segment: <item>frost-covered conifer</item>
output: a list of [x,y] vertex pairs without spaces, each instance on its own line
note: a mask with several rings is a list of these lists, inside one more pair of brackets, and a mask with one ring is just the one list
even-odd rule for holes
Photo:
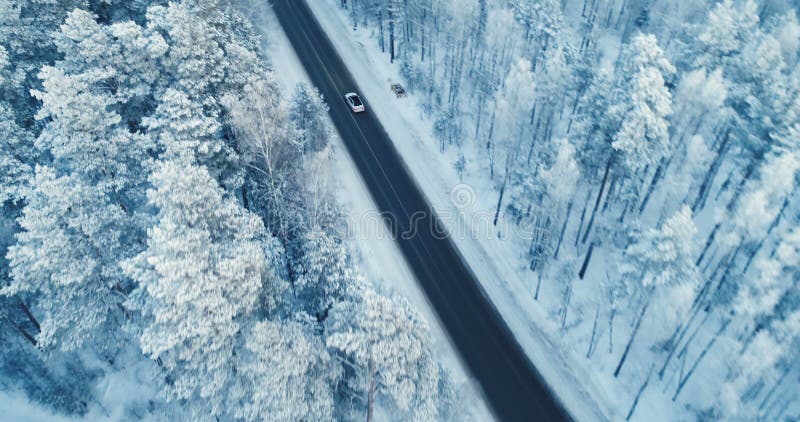
[[359,294],[358,300],[345,303],[333,309],[333,318],[327,329],[329,333],[326,342],[329,347],[343,354],[366,371],[366,381],[361,390],[366,398],[367,411],[370,415],[377,396],[386,397],[400,410],[423,420],[431,420],[436,418],[435,398],[437,393],[439,377],[438,368],[433,359],[427,324],[405,299],[394,300],[367,289]]
[[123,208],[109,201],[109,197],[78,176],[58,176],[56,170],[38,165],[26,199],[27,204],[18,222],[23,230],[16,235],[16,243],[9,248],[8,257],[11,268],[12,282],[2,292],[6,294],[29,294],[36,298],[42,327],[37,339],[41,348],[48,350],[58,349],[73,350],[88,342],[101,348],[114,348],[116,329],[121,323],[120,305],[124,298],[125,278],[118,266],[118,260],[127,253],[130,247],[122,236],[131,229]]
[[259,310],[259,297],[265,287],[278,283],[265,257],[263,247],[268,236],[260,219],[244,209],[231,198],[226,197],[206,168],[185,161],[167,161],[160,165],[151,178],[154,188],[148,191],[149,204],[158,209],[157,224],[148,231],[147,247],[144,251],[124,264],[125,272],[140,285],[127,301],[128,307],[141,313],[140,345],[145,354],[162,361],[169,380],[165,392],[170,399],[193,400],[197,406],[194,411],[218,416],[225,415],[227,390],[236,383],[238,362],[237,351],[244,343],[243,330]]
[[628,168],[635,172],[647,165],[657,164],[659,160],[671,152],[672,147],[669,141],[668,124],[667,117],[672,113],[671,95],[664,83],[674,74],[675,69],[667,60],[657,43],[656,36],[639,34],[633,38],[623,55],[623,62],[621,66],[621,77],[611,112],[619,122],[618,130],[613,136],[612,147],[621,154],[624,162]]

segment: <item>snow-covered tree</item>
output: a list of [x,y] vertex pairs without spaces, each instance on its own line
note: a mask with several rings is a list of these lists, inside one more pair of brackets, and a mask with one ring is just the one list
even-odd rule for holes
[[611,158],[613,152],[609,135],[614,133],[615,125],[608,111],[611,106],[612,75],[602,72],[596,75],[591,81],[576,113],[575,120],[576,156],[582,168],[590,181],[603,177],[602,172]]
[[747,352],[739,357],[736,367],[728,380],[723,384],[718,405],[721,415],[726,418],[739,418],[743,420],[757,417],[752,411],[743,405],[741,398],[746,389],[773,370],[774,365],[778,362],[785,346],[778,343],[767,330],[757,334]]
[[698,36],[699,64],[708,68],[722,68],[726,80],[731,82],[728,92],[728,103],[734,112],[731,136],[741,149],[741,153],[748,162],[743,168],[743,179],[749,178],[759,161],[771,147],[771,137],[792,123],[791,105],[796,99],[797,91],[788,78],[788,70],[782,51],[786,44],[778,39],[781,35],[778,25],[762,29],[758,4],[752,0],[737,2],[729,0],[718,3],[710,12]]
[[[646,230],[631,244],[625,249],[619,269],[625,283],[629,286],[628,291],[632,293],[633,304],[640,308],[633,331],[614,374],[617,377],[625,361],[656,289],[668,287],[677,288],[686,287],[691,291],[697,286],[699,279],[699,271],[695,263],[696,247],[695,237],[697,230],[692,218],[692,213],[688,206],[684,206],[664,222],[661,228]],[[680,307],[680,303],[670,305]]]
[[754,265],[756,270],[753,276],[748,278],[740,290],[734,304],[734,309],[740,316],[752,320],[759,316],[773,314],[778,303],[793,284],[786,281],[792,277],[792,272],[798,269],[798,258],[800,258],[800,230],[794,229],[785,235],[776,249],[775,255],[770,257],[765,256],[758,259]]
[[341,370],[338,363],[328,354],[321,339],[312,333],[306,324],[295,321],[263,321],[255,324],[248,333],[245,342],[246,351],[240,371],[241,376],[247,380],[240,406],[234,415],[248,421],[276,420],[295,421],[333,421],[335,404],[333,393],[335,384],[339,379]]
[[294,265],[297,272],[296,288],[300,291],[302,296],[311,305],[311,309],[319,318],[323,317],[335,302],[341,300],[350,285],[357,281],[357,275],[348,258],[346,246],[331,234],[319,228],[310,228],[301,239],[298,251],[299,257]]
[[[794,350],[800,337],[800,311],[796,310],[784,317],[773,320],[772,324],[757,332],[752,340],[742,352],[736,357],[722,386],[719,401],[715,407],[720,416],[728,419],[747,420],[764,418],[763,407],[783,379],[791,372],[796,360]],[[757,396],[767,382],[775,386],[766,393],[761,406],[752,405],[753,397]],[[779,419],[784,415],[777,415]]]
[[495,94],[494,100],[496,105],[495,137],[497,138],[497,154],[500,159],[500,164],[505,166],[507,161],[513,161],[519,152],[518,148],[529,124],[528,118],[532,107],[535,93],[534,86],[535,77],[529,60],[518,58],[509,71],[502,85]]
[[293,189],[300,180],[298,173],[302,166],[300,166],[302,147],[290,122],[288,105],[282,100],[281,91],[273,75],[268,73],[262,78],[249,81],[238,95],[227,94],[222,101],[230,115],[231,123],[237,134],[238,149],[241,153],[244,164],[249,170],[254,191],[251,195],[258,200],[257,207],[264,209],[269,217],[266,222],[267,226],[283,240],[288,239],[291,231],[296,227],[297,203],[301,198],[294,194]]
[[304,83],[301,83],[296,86],[291,102],[290,114],[292,123],[299,129],[304,151],[309,152],[318,152],[325,148],[329,141],[332,134],[332,129],[328,121],[327,112],[328,108],[321,95],[315,88],[311,87]]
[[148,27],[163,34],[169,41],[169,50],[161,62],[168,73],[176,79],[165,83],[173,83],[173,87],[199,96],[203,94],[217,94],[237,90],[258,74],[259,61],[252,40],[243,38],[241,30],[235,27],[240,24],[244,30],[249,29],[249,25],[234,15],[236,11],[218,1],[189,1],[185,2],[171,2],[164,6],[155,5],[147,9]]
[[739,5],[732,0],[723,0],[715,5],[713,9],[709,11],[707,22],[702,26],[702,30],[698,37],[704,48],[700,55],[701,65],[716,67],[720,60],[723,60],[742,51],[744,45],[748,40],[753,30],[759,22],[758,7],[754,0],[745,0]]
[[561,6],[558,2],[551,0],[542,1],[524,0],[511,0],[510,5],[511,9],[514,13],[516,18],[524,27],[526,32],[524,37],[526,40],[530,38],[538,38],[540,42],[546,44],[550,39],[557,38],[562,25],[563,17]]
[[560,139],[555,142],[556,156],[551,166],[525,176],[522,188],[514,200],[521,208],[518,213],[524,223],[523,232],[531,238],[528,254],[531,260],[529,268],[533,271],[537,271],[543,263],[558,255],[573,206],[572,202],[580,176],[580,170],[575,159],[575,148],[568,140]]
[[772,24],[773,28],[772,32],[780,44],[784,62],[789,66],[797,65],[798,55],[800,52],[800,22],[798,22],[797,11],[792,10],[781,16]]
[[571,143],[564,139],[556,140],[557,150],[557,154],[552,166],[542,171],[541,176],[547,192],[552,199],[553,203],[563,205],[567,204],[571,199],[577,187],[580,175],[580,170],[575,159],[575,148]]
[[54,38],[54,42],[62,58],[55,65],[69,75],[78,75],[96,73],[102,73],[104,88],[113,93],[116,101],[123,103],[130,101],[136,97],[144,97],[150,94],[152,87],[165,77],[163,67],[153,64],[159,64],[170,47],[159,33],[140,26],[132,21],[109,24],[100,24],[98,16],[84,9],[76,9],[70,12]]
[[37,115],[37,119],[49,119],[47,126],[36,141],[37,149],[51,153],[60,169],[72,172],[102,190],[123,191],[139,184],[144,179],[142,166],[147,162],[147,155],[151,142],[146,136],[131,133],[121,121],[121,116],[109,108],[117,103],[112,95],[96,91],[92,86],[111,76],[103,71],[71,76],[58,67],[45,67],[40,74],[43,81],[44,91],[32,91],[33,95],[43,103]]
[[742,196],[741,204],[735,212],[733,223],[735,230],[730,235],[737,236],[741,239],[728,239],[732,244],[743,241],[756,242],[763,238],[781,211],[783,203],[797,186],[797,179],[800,174],[800,157],[797,152],[789,150],[777,155],[773,155],[765,158],[765,162],[758,180],[753,182],[749,188]]
[[697,232],[690,209],[684,206],[668,219],[664,223],[659,229],[648,229],[641,234],[638,239],[627,247],[624,252],[624,259],[620,266],[620,272],[637,286],[639,291],[646,293],[649,289],[661,286],[672,286],[695,282],[698,276],[697,269],[694,263],[696,256],[696,242],[694,238]]
[[260,219],[244,209],[231,198],[226,197],[205,168],[186,161],[167,161],[160,165],[150,179],[155,187],[147,192],[150,205],[158,209],[157,224],[148,231],[147,249],[124,264],[125,272],[140,284],[127,301],[127,307],[142,314],[140,341],[142,351],[148,356],[161,360],[168,379],[166,394],[171,399],[192,399],[203,405],[193,410],[217,416],[224,415],[227,391],[236,381],[238,360],[236,351],[243,342],[243,325],[250,321],[259,308],[259,298],[262,290],[272,288],[279,283],[265,259],[264,247],[268,236]]
[[214,100],[208,99],[201,103],[195,100],[186,91],[168,88],[159,99],[155,112],[142,120],[142,126],[147,128],[150,135],[156,139],[159,149],[167,159],[183,156],[189,157],[205,165],[216,179],[221,181],[225,188],[232,191],[243,184],[243,170],[240,165],[240,158],[234,148],[222,139],[222,124],[220,120],[219,111]]
[[26,2],[6,1],[0,2],[0,45],[7,54],[8,66],[5,70],[6,81],[0,85],[0,100],[8,102],[15,114],[18,123],[22,124],[25,128],[34,130],[33,137],[39,128],[31,118],[35,113],[39,105],[30,95],[29,89],[39,89],[40,83],[35,77],[43,65],[52,65],[58,57],[53,34],[64,20],[67,14],[77,8],[86,8],[88,2],[84,0],[66,0],[55,2],[35,0]]
[[675,102],[679,108],[675,113],[673,123],[674,131],[682,136],[693,136],[709,118],[712,122],[721,121],[727,117],[728,111],[724,109],[728,95],[728,83],[725,79],[721,67],[709,72],[704,67],[686,73],[681,79],[676,91]]
[[412,416],[416,420],[431,420],[436,418],[435,398],[437,393],[439,379],[438,368],[433,359],[430,336],[427,325],[417,311],[404,299],[392,299],[378,294],[370,289],[364,289],[358,296],[358,300],[344,303],[334,308],[327,332],[326,344],[331,348],[338,351],[366,371],[366,385],[360,386],[366,397],[367,419],[370,420],[376,397],[386,397],[401,411]]
[[635,172],[648,165],[654,165],[671,151],[672,147],[669,142],[668,124],[667,117],[672,113],[671,95],[664,83],[674,74],[675,69],[665,57],[657,43],[656,36],[639,34],[634,37],[626,48],[620,70],[622,78],[618,86],[614,104],[610,111],[619,122],[619,127],[613,137],[612,147],[621,154],[625,164],[631,171]]
[[73,350],[88,342],[101,347],[114,347],[116,328],[121,325],[119,307],[124,298],[125,279],[117,260],[125,256],[130,246],[125,243],[125,232],[132,231],[123,209],[118,205],[110,202],[107,195],[75,176],[58,176],[53,168],[38,166],[27,197],[27,205],[18,222],[23,231],[16,235],[16,243],[9,248],[8,257],[11,267],[12,283],[1,291],[5,294],[29,293],[35,295],[40,312],[41,330],[37,338],[40,348]]
[[681,157],[674,165],[674,171],[672,176],[669,180],[670,183],[668,188],[676,200],[689,197],[692,187],[698,180],[702,180],[704,172],[707,171],[708,164],[713,160],[714,154],[706,143],[706,141],[701,135],[693,135],[683,145],[680,151],[676,152],[675,158]]

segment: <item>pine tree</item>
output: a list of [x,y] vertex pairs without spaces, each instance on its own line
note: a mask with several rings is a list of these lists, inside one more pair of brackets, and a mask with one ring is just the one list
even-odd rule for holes
[[227,411],[225,404],[228,391],[236,381],[239,358],[237,353],[243,346],[243,328],[259,310],[259,298],[264,290],[274,291],[274,285],[279,284],[265,258],[264,248],[267,237],[260,219],[242,208],[233,200],[226,197],[205,168],[186,161],[167,161],[160,165],[151,178],[154,188],[148,191],[149,204],[158,209],[157,224],[149,230],[146,250],[124,264],[125,272],[140,284],[126,303],[129,308],[142,313],[140,344],[144,354],[161,361],[168,380],[165,392],[170,399],[197,400],[196,412],[219,416]]
[[19,203],[25,197],[25,190],[33,174],[32,166],[35,161],[35,152],[30,133],[16,124],[13,113],[5,103],[0,102],[0,132],[5,135],[0,141],[0,210],[8,202]]
[[319,228],[312,227],[305,234],[300,242],[298,262],[294,264],[297,268],[298,276],[295,287],[301,292],[300,294],[310,305],[310,309],[319,319],[323,319],[333,304],[343,299],[345,293],[351,284],[357,281],[357,276],[347,256],[346,246],[332,235]]
[[306,152],[318,152],[325,148],[332,134],[332,130],[328,121],[327,114],[328,108],[319,92],[314,88],[309,86],[304,83],[300,83],[296,87],[291,101],[290,116],[292,122],[299,131],[302,140],[303,150]]
[[124,299],[126,281],[117,264],[120,257],[125,256],[130,246],[124,242],[123,234],[131,230],[123,209],[118,205],[110,202],[107,196],[77,176],[58,176],[52,168],[37,166],[27,198],[27,204],[18,222],[23,231],[16,235],[16,243],[9,248],[8,257],[11,267],[12,283],[2,290],[3,294],[28,294],[35,295],[40,313],[41,331],[37,337],[39,347],[48,350],[75,350],[87,342],[101,348],[115,348],[117,330],[121,323],[119,306]]
[[273,420],[288,420],[329,421],[334,419],[334,404],[333,387],[341,375],[341,368],[327,352],[321,339],[313,334],[307,325],[296,321],[263,321],[255,324],[248,334],[245,342],[246,352],[240,374],[246,380],[245,395],[241,400],[241,408],[236,410],[235,416],[248,421]]
[[438,369],[433,360],[427,325],[405,299],[395,300],[381,296],[367,288],[358,295],[358,301],[345,303],[334,309],[332,319],[327,329],[329,333],[326,342],[329,347],[338,351],[366,371],[366,385],[361,386],[366,397],[367,420],[370,420],[377,395],[388,398],[401,412],[411,412],[416,418],[427,420],[436,419],[436,410],[433,404],[439,381]]
[[620,69],[621,79],[618,83],[614,104],[610,111],[618,121],[619,126],[613,137],[612,147],[621,154],[625,165],[634,173],[646,166],[656,164],[671,151],[672,147],[669,142],[668,123],[667,118],[672,112],[671,95],[665,85],[666,81],[674,74],[675,68],[667,61],[657,43],[655,36],[639,34],[633,38],[623,54],[625,58]]

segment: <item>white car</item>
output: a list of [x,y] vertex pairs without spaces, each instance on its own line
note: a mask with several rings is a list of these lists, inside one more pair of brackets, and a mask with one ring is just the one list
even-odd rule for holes
[[345,99],[351,110],[355,113],[363,112],[365,111],[365,107],[363,102],[357,94],[352,92],[344,95]]

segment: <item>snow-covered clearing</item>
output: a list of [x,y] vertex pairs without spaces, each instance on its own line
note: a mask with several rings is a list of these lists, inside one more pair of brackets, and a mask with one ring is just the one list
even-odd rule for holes
[[[395,242],[379,217],[379,213],[355,165],[338,135],[334,133],[335,143],[333,165],[329,172],[337,178],[334,188],[343,210],[347,213],[350,233],[353,233],[351,247],[358,258],[359,267],[381,293],[394,293],[407,297],[426,318],[432,334],[436,353],[458,382],[464,382],[468,389],[466,404],[472,407],[470,412],[476,420],[487,421],[493,418],[483,399],[479,388],[469,376],[425,295],[417,283]],[[263,34],[264,50],[267,54],[278,81],[287,92],[291,92],[296,84],[303,82],[310,84],[310,80],[271,10],[265,7],[251,10],[251,20],[259,26],[255,29]]]

